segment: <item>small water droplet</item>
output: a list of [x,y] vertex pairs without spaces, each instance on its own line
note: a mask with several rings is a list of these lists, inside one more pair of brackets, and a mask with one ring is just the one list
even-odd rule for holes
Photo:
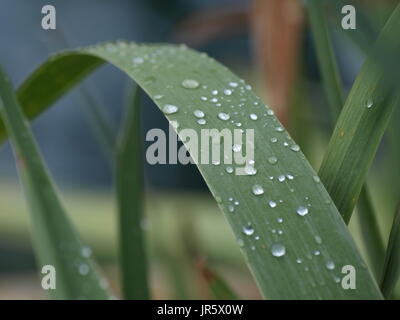
[[256,169],[252,166],[248,165],[250,166],[246,166],[244,169],[244,170],[247,175],[255,175],[257,173],[257,169]]
[[178,129],[180,125],[178,121],[171,121],[170,123],[173,128]]
[[90,269],[89,265],[85,263],[81,263],[78,268],[79,274],[83,275],[87,275],[89,273]]
[[213,95],[218,95],[219,91],[218,93],[218,90],[212,90],[211,93]]
[[283,127],[279,126],[275,128],[275,131],[279,132],[283,132],[284,131]]
[[303,216],[307,215],[309,212],[307,207],[303,206],[299,206],[296,211],[298,215]]
[[230,115],[226,113],[222,112],[220,112],[219,114],[218,112],[218,117],[220,120],[224,120],[225,121],[230,119]]
[[203,118],[205,115],[203,111],[202,110],[198,110],[198,109],[196,110],[192,113],[196,116],[195,117],[199,118]]
[[206,124],[206,120],[204,119],[198,119],[197,122],[198,124],[202,125]]
[[144,61],[145,60],[141,57],[136,57],[132,59],[132,62],[135,64],[142,64]]
[[81,255],[86,258],[88,258],[92,255],[92,251],[90,247],[86,246],[82,247],[81,251]]
[[271,208],[275,208],[277,205],[277,203],[275,201],[271,200],[270,199],[269,203],[268,203]]
[[301,258],[297,258],[296,261],[299,265],[300,264],[302,263],[302,259]]
[[182,81],[182,85],[184,88],[191,89],[195,89],[199,87],[199,82],[195,80],[191,79],[186,79]]
[[255,114],[253,113],[249,115],[250,119],[253,120],[257,120],[258,118],[259,117]]
[[238,86],[238,83],[234,82],[230,82],[229,84],[231,87],[235,87],[234,88]]
[[254,229],[250,224],[248,225],[243,227],[243,233],[246,235],[250,236],[254,234]]
[[274,115],[274,111],[270,109],[268,109],[267,112],[268,115],[270,116]]
[[276,243],[271,246],[271,252],[274,257],[281,257],[285,255],[286,251],[286,250],[285,246],[279,243]]
[[203,96],[202,96],[199,98],[203,101],[207,101],[209,99],[207,97]]
[[335,268],[335,263],[332,261],[330,260],[326,262],[326,268],[329,270],[334,270]]
[[319,250],[315,250],[314,253],[315,256],[319,256],[320,255],[320,251]]
[[225,89],[224,92],[225,95],[230,96],[232,94],[232,90],[228,89]]
[[292,145],[290,148],[291,150],[296,152],[300,151],[300,147],[299,146],[295,144],[296,145]]
[[235,207],[234,206],[230,204],[229,206],[228,204],[228,211],[232,213],[235,211]]
[[268,162],[271,164],[276,164],[278,161],[277,157],[273,156],[268,158]]
[[316,235],[314,238],[316,242],[316,243],[321,244],[322,242],[322,240],[320,236]]
[[278,181],[280,182],[284,182],[286,179],[287,178],[283,175],[279,175],[278,177]]
[[234,170],[233,167],[229,166],[227,167],[226,168],[226,172],[229,173],[233,173]]
[[163,109],[164,113],[169,114],[173,114],[177,112],[178,112],[179,108],[176,106],[171,104],[167,104],[165,105],[164,105]]
[[234,144],[232,147],[232,150],[235,152],[240,152],[242,148],[242,146],[238,144]]
[[262,186],[258,184],[255,184],[252,188],[252,193],[255,195],[260,195],[264,194],[264,190]]
[[273,143],[275,143],[279,140],[275,137],[273,137],[269,140]]
[[163,98],[164,96],[160,94],[159,95],[155,95],[153,98],[156,100],[159,100]]
[[244,245],[244,241],[243,240],[239,238],[238,240],[237,238],[237,242],[239,246],[239,247],[243,247]]
[[277,218],[277,222],[279,223],[283,223],[284,219],[283,221],[283,218]]
[[368,109],[372,108],[374,104],[372,100],[369,99],[368,101],[367,99],[366,106]]
[[320,178],[317,176],[313,176],[313,178],[314,182],[319,183],[320,182]]

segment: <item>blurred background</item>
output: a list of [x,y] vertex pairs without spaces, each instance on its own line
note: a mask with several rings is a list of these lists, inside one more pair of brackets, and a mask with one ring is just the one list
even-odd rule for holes
[[[273,109],[303,150],[314,167],[318,168],[332,129],[332,120],[322,86],[313,44],[302,2],[298,0],[87,0],[52,1],[0,0],[0,63],[11,77],[16,88],[50,54],[63,49],[89,45],[104,41],[125,40],[140,42],[184,43],[193,48],[207,53],[228,67],[252,85],[255,90]],[[129,80],[112,66],[104,66],[32,123],[33,129],[47,164],[63,196],[65,205],[82,236],[93,248],[94,254],[105,270],[116,296],[119,292],[116,259],[116,223],[112,161],[101,143],[92,110],[102,110],[112,133],[117,135]],[[259,299],[259,294],[227,225],[194,165],[145,165],[146,201],[146,219],[142,224],[148,235],[152,269],[151,278],[155,298],[209,298],[202,275],[205,262],[223,274],[226,280],[243,299]],[[29,214],[19,187],[13,156],[9,144],[0,148],[0,299],[38,299],[45,298],[38,279],[29,233]],[[400,116],[396,111],[390,135],[385,138],[370,176],[375,186],[372,191],[375,206],[381,208],[381,229],[387,233],[398,200],[399,154],[395,147],[396,121]],[[349,90],[365,58],[364,52],[338,30],[339,23],[331,21],[330,29],[344,86]],[[374,24],[381,27],[398,0],[376,1],[356,1],[366,12]],[[142,117],[143,135],[151,128],[169,129],[167,121],[149,99],[145,97]],[[55,5],[57,15],[57,30],[41,29],[41,8],[46,4]],[[356,214],[350,227],[357,232]]]

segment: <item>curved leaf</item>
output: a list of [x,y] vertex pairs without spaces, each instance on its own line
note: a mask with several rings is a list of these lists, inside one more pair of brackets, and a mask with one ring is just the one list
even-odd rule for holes
[[[31,118],[44,110],[76,82],[103,60],[111,63],[132,77],[163,111],[168,104],[177,106],[179,111],[166,115],[167,119],[179,123],[178,133],[182,136],[184,128],[193,128],[199,137],[202,129],[254,129],[255,162],[256,174],[239,176],[228,172],[225,164],[198,164],[199,169],[229,222],[260,288],[265,297],[273,299],[380,299],[381,295],[377,286],[359,253],[344,223],[324,187],[298,147],[271,112],[242,80],[211,58],[182,46],[164,45],[140,45],[120,42],[113,44],[106,44],[64,53],[54,56],[31,75],[17,93],[26,113]],[[343,290],[340,284],[341,268],[345,265],[353,265],[357,271],[357,290]],[[206,124],[201,125],[193,114],[195,110],[203,110]],[[182,85],[184,80],[194,80],[200,83],[199,87]],[[253,190],[256,185],[261,185],[264,191],[255,195]],[[229,120],[221,120],[220,112],[229,114]],[[85,67],[84,61],[91,67]]]

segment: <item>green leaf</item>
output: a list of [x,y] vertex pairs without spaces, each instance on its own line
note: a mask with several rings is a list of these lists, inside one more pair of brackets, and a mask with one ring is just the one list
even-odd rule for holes
[[233,291],[227,284],[222,277],[213,270],[212,270],[203,263],[200,266],[202,274],[206,282],[208,288],[214,299],[219,300],[238,300],[237,295]]
[[390,298],[397,283],[400,275],[400,209],[398,208],[395,216],[390,234],[388,245],[386,253],[385,265],[381,287],[383,293],[386,298]]
[[[400,96],[392,94],[391,88],[385,80],[385,71],[378,64],[376,60],[377,53],[372,52],[364,65],[351,90],[341,113],[322,163],[319,173],[321,178],[345,221],[349,221],[367,174],[389,121],[394,108],[398,104]],[[400,6],[398,6],[386,24],[375,46],[374,51],[378,51],[382,42],[386,45],[387,39],[391,39],[391,46],[395,52],[399,52],[400,46],[400,40],[397,34],[400,27]]]
[[[178,133],[184,141],[184,129],[193,128],[199,137],[202,129],[209,128],[220,130],[226,129],[254,129],[255,162],[256,174],[241,176],[226,172],[228,166],[221,164],[198,164],[199,169],[233,230],[256,280],[264,296],[271,299],[380,299],[381,295],[377,286],[355,246],[354,242],[326,190],[297,146],[272,113],[242,80],[211,58],[182,46],[164,45],[141,45],[122,43],[110,43],[54,56],[31,75],[18,92],[25,111],[30,117],[43,111],[85,74],[102,60],[109,62],[125,72],[149,95],[162,111],[166,105],[178,106],[177,112],[165,115],[169,120],[179,123]],[[341,270],[343,265],[353,265],[357,271],[357,290],[343,290],[340,284]],[[200,109],[205,113],[205,125],[199,125],[193,111]],[[199,86],[187,86],[181,85],[185,79],[199,81]],[[221,111],[230,115],[229,121],[221,120]],[[257,114],[257,120],[250,119],[251,114]],[[86,68],[84,61],[91,67]]]
[[149,299],[148,276],[148,267],[144,236],[142,228],[143,218],[143,179],[142,152],[140,128],[140,100],[139,91],[136,87],[134,91],[130,94],[126,108],[125,124],[121,134],[117,150],[116,173],[116,178],[117,194],[119,213],[119,234],[121,278],[123,292],[126,299]]
[[31,211],[32,229],[35,250],[37,254],[39,270],[46,265],[54,266],[56,273],[56,289],[50,289],[48,294],[57,299],[105,299],[109,297],[107,292],[103,288],[104,280],[98,275],[95,264],[89,257],[91,253],[90,248],[84,246],[75,232],[62,206],[45,167],[30,129],[23,115],[20,105],[4,72],[0,68],[0,112],[9,133],[14,150],[17,164],[28,203]]
[[[332,47],[330,38],[324,16],[323,6],[321,0],[311,0],[307,2],[307,6],[316,48],[319,65],[322,73],[324,86],[329,103],[335,121],[342,109],[343,103],[343,88]],[[369,193],[366,184],[362,189],[358,203],[359,220],[361,227],[361,234],[367,250],[369,261],[373,269],[375,276],[379,278],[382,258],[384,254],[384,249],[381,237]],[[347,194],[345,189],[342,197],[351,196],[351,194]]]

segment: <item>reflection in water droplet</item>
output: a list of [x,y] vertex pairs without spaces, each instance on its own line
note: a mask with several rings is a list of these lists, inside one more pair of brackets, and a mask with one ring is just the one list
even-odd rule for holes
[[286,251],[286,250],[285,246],[279,243],[276,243],[271,246],[271,252],[274,257],[281,257],[285,255]]

